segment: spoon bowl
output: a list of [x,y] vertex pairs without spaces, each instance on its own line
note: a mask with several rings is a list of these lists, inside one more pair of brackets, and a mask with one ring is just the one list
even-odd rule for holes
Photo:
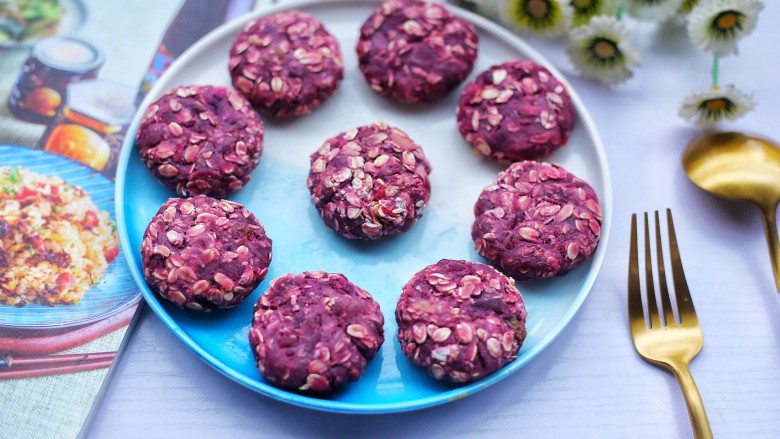
[[736,132],[708,132],[694,139],[688,146],[683,155],[682,161],[685,172],[693,183],[710,193],[733,200],[747,201],[757,206],[761,212],[770,253],[777,291],[780,291],[780,250],[776,222],[776,212],[780,199],[780,146],[769,140]]

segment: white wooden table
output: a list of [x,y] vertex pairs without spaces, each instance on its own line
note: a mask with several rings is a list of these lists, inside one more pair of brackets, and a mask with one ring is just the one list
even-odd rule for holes
[[[641,360],[635,353],[628,332],[626,310],[626,283],[630,213],[671,207],[674,213],[683,260],[705,337],[705,348],[690,366],[704,400],[716,438],[780,438],[780,297],[775,290],[758,212],[751,206],[714,199],[688,182],[679,162],[685,144],[698,132],[676,116],[683,95],[690,90],[707,87],[711,59],[691,44],[679,25],[655,29],[640,26],[634,40],[645,60],[632,81],[613,90],[577,78],[564,55],[562,43],[532,40],[531,44],[544,53],[570,80],[590,110],[604,140],[614,183],[613,229],[604,266],[586,303],[552,345],[517,373],[493,387],[459,401],[424,410],[401,414],[360,416],[325,413],[294,407],[259,395],[231,381],[198,359],[147,309],[141,317],[95,419],[88,438],[216,438],[397,437],[650,438],[691,437],[685,403],[673,376]],[[739,89],[756,92],[757,111],[722,128],[747,130],[780,140],[780,26],[780,3],[767,0],[756,31],[741,44],[740,56],[721,60],[721,83],[735,83]]]

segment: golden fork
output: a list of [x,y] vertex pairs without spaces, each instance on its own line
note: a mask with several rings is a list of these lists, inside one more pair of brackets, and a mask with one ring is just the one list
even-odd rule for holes
[[631,332],[635,347],[640,356],[653,364],[667,368],[677,377],[685,399],[695,438],[713,438],[712,434],[700,394],[688,367],[691,360],[700,352],[703,345],[703,336],[685,278],[677,244],[671,211],[667,209],[668,232],[672,275],[679,321],[675,320],[666,280],[662,250],[661,230],[658,211],[655,212],[655,225],[658,280],[660,293],[660,305],[663,310],[663,321],[659,313],[659,308],[656,302],[653,276],[650,238],[647,213],[644,213],[645,261],[646,296],[650,327],[648,327],[642,302],[642,292],[639,273],[637,235],[637,221],[636,214],[632,214],[628,287],[628,313]]

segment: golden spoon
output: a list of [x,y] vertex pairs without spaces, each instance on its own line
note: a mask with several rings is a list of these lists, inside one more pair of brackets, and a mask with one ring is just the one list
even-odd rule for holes
[[761,212],[777,289],[780,293],[780,249],[776,221],[776,212],[780,197],[780,147],[771,141],[735,132],[708,132],[691,141],[684,153],[682,160],[684,169],[691,181],[704,190],[726,198],[751,202],[758,207]]

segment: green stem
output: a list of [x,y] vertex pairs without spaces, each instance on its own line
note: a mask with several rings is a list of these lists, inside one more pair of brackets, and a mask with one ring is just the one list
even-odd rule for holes
[[718,89],[719,79],[719,58],[718,54],[713,56],[713,61],[711,73],[712,79],[712,87],[715,91]]
[[621,1],[618,6],[617,12],[616,15],[616,19],[617,21],[621,21],[624,11],[625,6],[623,1]]

